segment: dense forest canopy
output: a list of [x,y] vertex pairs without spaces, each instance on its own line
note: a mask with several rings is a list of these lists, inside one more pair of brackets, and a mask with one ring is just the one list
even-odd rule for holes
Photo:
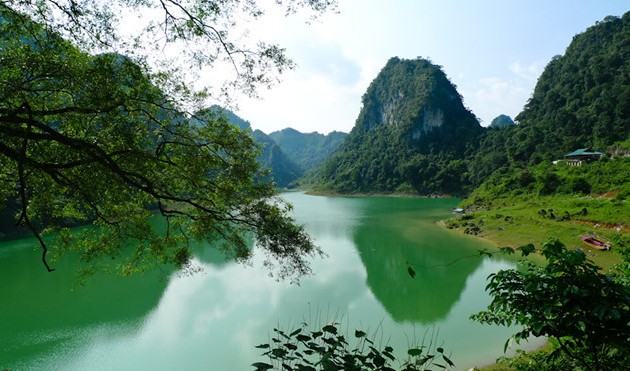
[[532,97],[517,118],[521,127],[521,148],[515,148],[514,159],[521,160],[525,153],[540,153],[543,158],[548,159],[556,158],[577,148],[592,148],[603,149],[615,142],[627,139],[630,132],[630,13],[626,13],[623,17],[608,17],[580,34],[576,35],[563,56],[557,56],[548,64],[538,81]]
[[556,56],[549,63],[540,77],[532,97],[517,118],[518,125],[512,125],[499,130],[492,128],[486,130],[469,166],[473,184],[479,185],[495,172],[501,172],[560,159],[566,154],[580,148],[590,148],[607,153],[613,153],[615,148],[630,138],[630,12],[620,17],[608,17],[580,34],[576,35],[563,56]]

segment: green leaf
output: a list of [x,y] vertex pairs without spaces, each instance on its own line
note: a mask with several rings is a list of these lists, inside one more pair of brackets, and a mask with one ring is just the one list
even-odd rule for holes
[[445,355],[442,355],[443,360],[448,363],[449,366],[453,367],[455,366],[453,362]]
[[407,269],[408,273],[411,278],[415,278],[416,273],[412,267],[410,266],[408,266]]
[[366,333],[362,331],[358,330],[355,330],[355,337],[360,338],[361,338],[367,335],[366,334]]
[[285,350],[280,348],[276,348],[271,351],[271,354],[276,357],[281,358],[287,355],[289,353]]
[[530,254],[531,253],[535,252],[535,250],[536,250],[534,245],[530,243],[531,244],[524,245],[519,247],[523,256],[526,256]]
[[251,366],[255,367],[257,371],[262,370],[268,370],[273,369],[273,366],[269,364],[261,362],[256,362],[255,364],[254,362]]
[[307,335],[302,334],[298,334],[296,338],[297,338],[297,340],[302,342],[306,342],[311,340],[311,337]]
[[410,348],[412,349],[408,349],[407,353],[412,356],[418,356],[422,354],[422,353],[421,349],[415,348]]
[[325,333],[326,332],[333,334],[337,334],[337,328],[335,326],[331,325],[327,325],[322,328],[322,329]]
[[288,349],[294,351],[298,349],[298,347],[294,344],[290,343],[286,343],[285,346]]
[[584,322],[582,321],[578,321],[576,324],[576,326],[579,330],[583,332],[586,331],[586,326]]

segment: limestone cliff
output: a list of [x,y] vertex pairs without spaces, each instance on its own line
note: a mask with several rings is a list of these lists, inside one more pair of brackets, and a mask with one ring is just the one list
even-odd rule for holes
[[458,172],[465,172],[455,160],[462,159],[467,148],[474,146],[482,130],[475,116],[465,107],[455,86],[450,82],[441,68],[422,58],[407,60],[392,57],[373,81],[362,98],[363,105],[353,129],[339,151],[320,168],[320,183],[326,188],[340,192],[393,192],[397,191],[421,193],[460,193],[466,185],[465,179],[459,179]]

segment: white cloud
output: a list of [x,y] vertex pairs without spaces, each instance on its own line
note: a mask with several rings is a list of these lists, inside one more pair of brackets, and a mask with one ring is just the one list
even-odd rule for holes
[[337,42],[319,39],[308,44],[304,44],[299,47],[292,50],[296,53],[300,55],[296,61],[298,64],[298,71],[299,75],[304,76],[320,75],[330,79],[335,83],[344,86],[350,86],[356,84],[359,80],[361,76],[361,66],[355,61],[345,55],[341,47]]
[[537,80],[543,68],[541,62],[533,62],[528,64],[524,64],[520,61],[516,61],[511,63],[502,74],[500,70],[495,76],[480,78],[474,86],[470,94],[465,94],[474,113],[481,119],[484,126],[489,125],[493,118],[501,114],[505,114],[513,118],[521,112],[523,107],[531,95],[535,86]]
[[333,78],[324,74],[315,74],[310,76],[304,75],[297,79],[287,79],[280,85],[266,92],[263,99],[242,99],[239,104],[238,114],[252,123],[253,127],[267,133],[287,127],[293,127],[304,132],[318,131],[324,134],[334,130],[342,130],[349,131],[353,126],[360,104],[359,99],[360,95],[354,85],[337,84]]
[[538,77],[539,77],[541,73],[543,68],[541,63],[537,62],[532,63],[526,66],[522,65],[520,62],[516,61],[510,65],[509,70],[517,77],[527,80],[532,81],[536,81]]

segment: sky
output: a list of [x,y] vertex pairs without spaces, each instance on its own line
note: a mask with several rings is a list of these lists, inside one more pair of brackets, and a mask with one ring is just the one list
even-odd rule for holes
[[282,75],[282,81],[269,90],[261,89],[259,100],[236,95],[236,113],[251,123],[253,128],[268,133],[290,127],[305,132],[351,131],[361,108],[361,96],[389,59],[394,56],[411,59],[420,56],[440,65],[463,97],[464,103],[486,127],[498,114],[506,114],[513,118],[520,112],[532,93],[537,79],[553,56],[563,54],[574,36],[609,15],[620,16],[630,9],[630,3],[624,0],[468,0],[339,0],[338,12],[325,14],[309,24],[307,15],[301,14],[285,17],[281,9],[271,6],[259,21],[245,24],[251,34],[265,41],[275,42],[286,48],[288,56],[298,64],[297,68]]

